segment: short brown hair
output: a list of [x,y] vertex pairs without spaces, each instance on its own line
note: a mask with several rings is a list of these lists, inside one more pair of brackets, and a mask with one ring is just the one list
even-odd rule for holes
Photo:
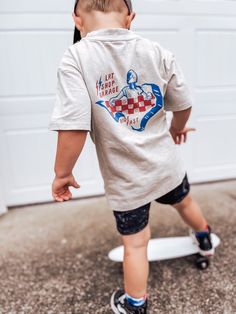
[[87,12],[90,12],[94,10],[107,13],[110,12],[121,12],[126,9],[127,9],[126,1],[122,0],[79,0],[77,8],[78,7],[82,9]]

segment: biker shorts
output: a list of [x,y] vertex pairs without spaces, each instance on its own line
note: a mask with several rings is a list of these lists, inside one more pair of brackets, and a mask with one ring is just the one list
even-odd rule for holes
[[[116,220],[116,225],[118,232],[122,235],[128,235],[137,233],[144,229],[147,225],[149,221],[149,214],[151,202],[135,209],[124,211],[120,211],[112,210]],[[173,205],[182,201],[186,197],[190,190],[190,183],[189,185],[187,174],[185,176],[181,184],[166,194],[155,200],[155,201],[162,204]]]

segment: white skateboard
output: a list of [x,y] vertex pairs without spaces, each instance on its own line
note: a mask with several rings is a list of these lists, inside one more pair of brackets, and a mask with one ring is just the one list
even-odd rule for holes
[[[199,250],[197,244],[193,240],[192,236],[182,236],[180,237],[170,237],[155,239],[150,239],[148,246],[148,259],[151,263],[151,261],[158,261],[171,259],[183,257],[196,254],[197,255],[196,262],[197,267],[201,269],[206,269],[209,265],[209,259],[207,256],[203,256],[199,254]],[[109,252],[108,256],[112,261],[119,262],[123,262],[124,249],[123,245],[115,248]],[[217,235],[212,233],[211,236],[213,247],[216,248],[220,244],[220,240]]]

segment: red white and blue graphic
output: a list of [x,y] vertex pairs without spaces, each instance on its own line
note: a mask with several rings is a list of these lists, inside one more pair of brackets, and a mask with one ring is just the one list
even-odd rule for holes
[[[103,99],[96,102],[96,104],[104,108],[117,123],[125,124],[133,130],[136,131],[144,131],[149,120],[163,108],[163,98],[159,86],[152,83],[145,83],[141,85],[138,85],[138,74],[132,69],[127,72],[127,84],[119,93],[118,92],[118,87],[115,82],[114,73],[105,76],[103,82],[102,77],[96,82],[97,94]],[[108,100],[104,100],[105,96],[115,93],[118,93],[117,95]]]

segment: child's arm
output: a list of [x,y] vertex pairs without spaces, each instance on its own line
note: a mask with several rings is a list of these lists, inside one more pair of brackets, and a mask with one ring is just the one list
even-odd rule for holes
[[165,95],[164,100],[164,107],[166,111],[172,111],[173,114],[173,118],[171,122],[170,131],[174,141],[176,144],[180,144],[187,141],[187,132],[196,130],[193,128],[186,128],[186,124],[190,116],[193,101],[185,78],[182,70],[176,60],[174,55],[165,49],[164,66],[166,73],[167,86]]
[[170,132],[175,143],[176,144],[181,144],[182,142],[186,142],[187,138],[187,133],[190,131],[195,131],[195,129],[193,128],[187,128],[185,127],[188,120],[190,116],[191,111],[191,107],[184,110],[173,112],[173,117],[171,122],[170,131]]
[[57,90],[55,103],[49,125],[49,130],[58,131],[58,138],[56,158],[54,167],[55,177],[52,186],[52,195],[55,200],[60,202],[71,199],[72,195],[69,189],[69,186],[76,188],[80,187],[73,176],[72,171],[77,160],[84,146],[87,134],[87,132],[91,131],[91,101],[81,70],[75,57],[76,54],[73,51],[73,45],[66,50],[58,68],[57,75]]
[[75,189],[80,187],[74,178],[72,171],[77,160],[84,146],[87,134],[87,131],[80,130],[76,131],[58,131],[58,138],[56,158],[54,168],[55,173],[55,177],[52,186],[52,195],[55,200],[60,202],[71,199],[72,195],[69,189],[69,186],[73,186]]

